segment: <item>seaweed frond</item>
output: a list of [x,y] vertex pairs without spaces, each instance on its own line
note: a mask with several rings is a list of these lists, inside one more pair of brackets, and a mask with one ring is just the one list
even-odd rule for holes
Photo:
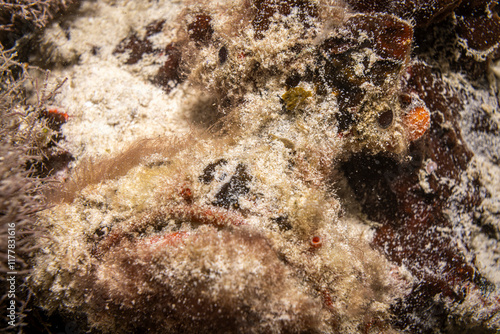
[[[51,138],[51,131],[47,128],[45,120],[40,116],[45,107],[46,103],[52,99],[63,82],[57,83],[55,88],[49,88],[47,84],[37,90],[38,98],[34,104],[28,104],[27,99],[29,94],[26,84],[35,82],[28,72],[32,69],[28,65],[17,60],[17,54],[14,49],[6,50],[0,44],[0,256],[1,260],[0,267],[1,276],[0,286],[7,287],[6,272],[17,272],[17,281],[16,302],[18,319],[15,325],[22,326],[25,315],[25,308],[31,292],[23,285],[25,276],[29,271],[29,259],[35,248],[33,236],[41,233],[35,226],[35,214],[46,207],[43,200],[42,189],[45,185],[44,180],[33,177],[33,165],[42,159],[42,154]],[[9,236],[15,233],[15,262],[14,267],[10,268],[8,258],[8,244]],[[3,317],[0,328],[7,328],[7,318]],[[2,298],[2,307],[6,307],[7,298]],[[5,287],[4,292],[9,291]]]

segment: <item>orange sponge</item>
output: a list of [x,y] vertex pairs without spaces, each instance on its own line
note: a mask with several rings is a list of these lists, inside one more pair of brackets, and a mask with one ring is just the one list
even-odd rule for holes
[[413,141],[418,139],[429,129],[430,125],[430,114],[428,109],[424,107],[420,106],[412,109],[404,116],[403,120],[403,124],[407,132],[407,136],[408,140]]

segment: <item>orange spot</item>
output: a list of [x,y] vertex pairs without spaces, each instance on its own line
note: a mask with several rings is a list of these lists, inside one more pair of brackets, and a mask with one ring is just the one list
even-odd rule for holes
[[407,131],[407,136],[410,141],[413,141],[418,139],[429,129],[430,125],[430,114],[426,107],[416,107],[409,111],[409,112],[403,119],[403,124]]
[[180,193],[183,199],[189,204],[191,204],[193,201],[193,195],[190,188],[185,187],[180,190]]
[[311,240],[311,246],[314,248],[318,248],[320,247],[322,243],[322,239],[318,236],[314,236]]
[[59,110],[58,108],[52,107],[53,108],[48,108],[48,112],[51,116],[56,118],[62,122],[66,122],[67,121],[69,117],[67,113],[64,112]]

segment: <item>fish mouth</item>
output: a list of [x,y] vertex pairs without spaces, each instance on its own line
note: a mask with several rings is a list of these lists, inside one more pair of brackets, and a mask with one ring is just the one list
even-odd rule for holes
[[[171,323],[181,326],[183,331],[193,332],[196,328],[203,332],[214,323],[221,328],[229,326],[225,332],[233,332],[235,327],[242,329],[255,324],[261,313],[277,314],[281,320],[276,326],[287,330],[298,327],[317,326],[322,308],[322,300],[308,290],[287,264],[283,262],[267,237],[235,211],[211,206],[189,204],[191,205],[168,205],[135,219],[129,219],[112,230],[97,243],[94,253],[93,267],[81,281],[86,282],[88,314],[112,322],[115,329],[125,324],[116,323],[116,319],[132,317],[136,328],[164,328]],[[170,229],[174,224],[178,229]],[[102,323],[102,319],[96,321]]]
[[[209,205],[187,204],[175,204],[171,205],[166,205],[155,210],[142,215],[141,217],[134,217],[124,222],[104,235],[93,245],[92,254],[99,259],[113,248],[118,247],[121,243],[126,241],[135,243],[140,246],[156,247],[169,246],[177,246],[184,243],[186,238],[199,234],[198,229],[203,226],[218,230],[224,229],[229,230],[248,225],[243,215],[234,210],[216,207]],[[163,230],[170,221],[175,221],[176,228],[168,230]]]

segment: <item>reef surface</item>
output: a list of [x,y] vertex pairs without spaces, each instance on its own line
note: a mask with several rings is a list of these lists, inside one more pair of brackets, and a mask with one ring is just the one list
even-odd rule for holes
[[498,65],[500,24],[497,1],[432,1],[369,1],[277,0],[177,2],[119,1],[83,1],[76,14],[61,19],[46,30],[32,60],[50,68],[54,75],[69,78],[53,102],[58,126],[57,153],[45,161],[47,173],[59,178],[62,184],[46,194],[51,207],[39,214],[39,227],[44,230],[28,281],[42,309],[76,320],[80,328],[93,332],[220,333],[496,333],[500,328],[500,218]]

